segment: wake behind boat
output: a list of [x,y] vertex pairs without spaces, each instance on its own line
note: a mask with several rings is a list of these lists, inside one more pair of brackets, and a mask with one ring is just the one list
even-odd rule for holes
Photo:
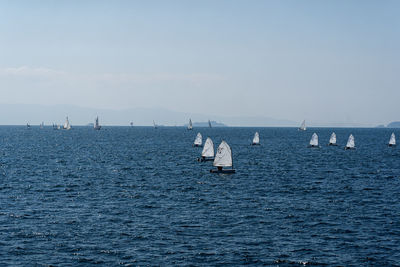
[[394,132],[393,134],[392,132],[388,145],[389,146],[391,147],[396,146],[396,140]]
[[260,133],[256,132],[253,138],[252,144],[250,145],[260,145],[260,141],[259,134]]
[[[227,174],[231,174],[235,173],[235,169],[233,169],[233,165],[232,152],[230,146],[224,141],[222,141],[218,148],[213,164],[213,166],[217,167],[217,169],[211,169],[210,172],[212,173]],[[222,169],[226,167],[230,167],[230,169]]]
[[337,141],[335,132],[334,131],[331,135],[329,142],[329,144],[327,145],[332,146],[337,146],[337,142],[336,144]]
[[213,141],[208,136],[205,143],[201,154],[201,158],[198,158],[198,160],[199,162],[210,161],[214,160],[214,148]]
[[309,147],[314,148],[319,148],[318,137],[319,136],[315,133],[313,133],[313,134],[310,141],[309,146]]
[[195,139],[193,146],[196,147],[201,147],[202,145],[202,137],[201,133],[198,133]]
[[345,145],[345,150],[354,149],[355,149],[355,144],[354,137],[351,133],[350,135],[347,142],[346,147]]

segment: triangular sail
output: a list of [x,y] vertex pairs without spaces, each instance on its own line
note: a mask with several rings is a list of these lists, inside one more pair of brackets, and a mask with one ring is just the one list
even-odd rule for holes
[[191,130],[193,129],[192,122],[190,118],[189,122],[188,129]]
[[202,137],[201,133],[198,133],[195,139],[194,144],[195,145],[201,146],[202,144]]
[[233,163],[232,158],[232,154],[231,149],[228,144],[224,141],[222,141],[217,150],[213,164],[213,166],[220,167],[231,167]]
[[211,121],[209,119],[208,122],[209,128],[212,128]]
[[100,129],[99,120],[98,115],[95,120],[94,129]]
[[346,147],[349,148],[354,148],[355,146],[354,136],[351,134],[350,135],[347,142]]
[[66,122],[64,124],[63,128],[69,130],[71,127],[67,116],[66,118]]
[[314,132],[310,141],[310,146],[318,146],[318,135],[315,133]]
[[304,119],[300,127],[299,126],[299,130],[304,130],[305,132],[306,128],[305,120]]
[[208,137],[205,142],[204,147],[202,151],[202,157],[214,157],[214,145],[212,139]]
[[259,134],[260,133],[256,132],[253,139],[253,144],[259,144],[260,140],[259,138]]
[[396,134],[392,133],[389,141],[389,145],[396,145],[396,140],[395,135]]
[[336,144],[336,134],[333,132],[331,135],[329,142],[329,144]]

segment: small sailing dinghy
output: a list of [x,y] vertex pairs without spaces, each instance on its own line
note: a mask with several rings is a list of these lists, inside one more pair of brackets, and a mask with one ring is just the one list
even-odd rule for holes
[[194,129],[193,128],[191,119],[190,118],[189,123],[187,129],[190,130]]
[[27,129],[30,129],[31,127],[29,123],[27,123],[26,127],[27,125]]
[[305,121],[304,119],[301,125],[298,129],[300,131],[306,131],[306,126]]
[[337,146],[336,139],[336,135],[334,131],[331,135],[329,142],[329,144],[327,145],[332,146]]
[[315,133],[313,133],[313,134],[310,141],[309,146],[309,147],[314,148],[319,148],[318,139],[318,135]]
[[260,145],[259,133],[257,132],[256,132],[253,138],[252,144],[250,145]]
[[212,121],[208,120],[208,124],[209,128],[212,128],[211,122]]
[[99,122],[98,115],[95,120],[94,129],[95,130],[100,130],[101,128],[100,124],[99,126]]
[[205,143],[201,154],[201,158],[198,158],[198,160],[199,162],[210,161],[214,160],[214,145],[212,140],[208,136]]
[[71,126],[69,122],[68,117],[66,117],[66,121],[63,126],[63,129],[68,130],[72,129],[71,128]]
[[348,139],[347,143],[345,147],[345,150],[351,149],[355,149],[355,144],[354,137],[351,133]]
[[202,137],[201,133],[198,133],[195,139],[193,146],[196,147],[201,147],[202,145]]
[[396,140],[395,135],[396,134],[392,133],[390,138],[388,146],[396,146]]
[[[217,167],[217,169],[211,169],[210,172],[213,173],[227,174],[231,174],[235,173],[235,169],[234,171],[233,166],[232,152],[230,146],[224,141],[222,141],[217,150],[213,164],[213,166]],[[230,167],[230,169],[222,169],[225,167]]]
[[155,130],[156,128],[157,130],[158,126],[153,119],[153,126]]

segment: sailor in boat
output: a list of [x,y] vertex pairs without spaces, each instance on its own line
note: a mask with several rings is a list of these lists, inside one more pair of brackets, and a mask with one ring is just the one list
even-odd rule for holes
[[396,146],[396,140],[395,135],[396,134],[392,133],[388,144],[389,147],[393,147]]
[[313,133],[312,137],[309,144],[309,147],[314,148],[319,148],[318,139],[318,135],[315,133]]
[[202,151],[201,158],[198,158],[198,160],[199,162],[212,161],[214,160],[214,146],[212,141],[209,137],[207,138]]
[[351,133],[348,139],[347,143],[345,147],[345,150],[351,150],[355,149],[355,144],[354,137]]
[[[218,148],[213,164],[213,166],[217,167],[217,169],[211,169],[210,171],[211,173],[230,174],[235,173],[235,171],[233,168],[232,152],[231,149],[228,144],[224,141],[222,141]],[[230,169],[223,169],[226,167],[230,167]]]
[[331,135],[328,146],[337,146],[336,139],[336,135],[334,131]]
[[202,137],[201,133],[198,133],[195,139],[193,146],[196,147],[201,147],[202,145]]
[[259,133],[257,131],[255,134],[251,145],[260,145]]

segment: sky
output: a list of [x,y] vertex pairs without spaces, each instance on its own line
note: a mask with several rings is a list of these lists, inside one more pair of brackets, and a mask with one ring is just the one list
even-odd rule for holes
[[255,0],[182,1],[104,1],[98,0],[44,1],[14,1],[0,0],[0,104],[74,105],[82,107],[112,109],[159,108],[182,112],[228,116],[261,116],[296,121],[306,120],[312,123],[342,123],[385,124],[400,119],[400,1],[394,0],[329,0],[325,1],[311,0],[298,1],[294,0],[259,1]]

